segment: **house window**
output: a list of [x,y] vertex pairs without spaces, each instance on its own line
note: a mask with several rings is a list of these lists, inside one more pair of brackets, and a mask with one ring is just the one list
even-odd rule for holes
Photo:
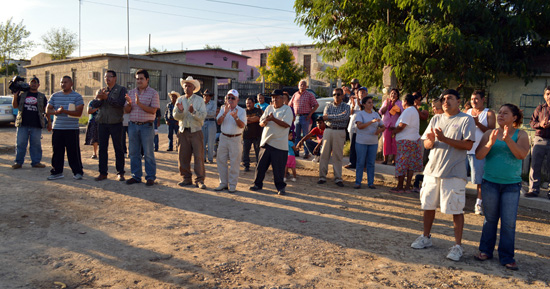
[[311,74],[311,55],[304,55],[304,64],[303,62],[304,68],[304,70],[308,76],[309,75]]
[[234,69],[238,69],[239,68],[239,64],[238,61],[232,61],[232,65],[230,66]]
[[263,67],[267,65],[267,53],[261,53],[260,58],[260,66]]

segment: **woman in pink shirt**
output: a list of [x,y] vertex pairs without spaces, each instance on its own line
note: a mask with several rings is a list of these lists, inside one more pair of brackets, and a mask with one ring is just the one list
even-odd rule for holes
[[379,110],[382,115],[382,120],[386,129],[383,134],[383,151],[384,159],[383,164],[387,164],[393,160],[395,155],[397,151],[396,141],[394,136],[392,136],[392,132],[395,127],[396,122],[400,115],[403,110],[402,102],[399,99],[400,94],[398,89],[395,88],[391,90],[390,95],[384,102]]

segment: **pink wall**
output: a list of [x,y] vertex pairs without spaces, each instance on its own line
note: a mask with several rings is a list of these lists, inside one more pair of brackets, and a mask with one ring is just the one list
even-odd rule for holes
[[246,81],[250,73],[249,68],[247,72],[247,57],[236,54],[230,53],[222,50],[212,49],[213,50],[208,50],[186,51],[186,62],[191,64],[206,65],[209,63],[215,66],[226,68],[232,68],[232,62],[237,60],[238,64],[238,69],[243,70],[239,74],[239,81]]
[[[253,76],[255,80],[258,76],[259,78],[259,73],[257,67],[260,66],[260,62],[261,54],[266,52],[267,56],[270,52],[270,49],[259,49],[255,50],[245,50],[241,51],[241,54],[250,57],[249,59],[248,57],[247,63],[248,67],[246,69],[247,74],[250,75],[251,68],[252,69],[254,74]],[[295,59],[295,63],[298,63],[298,47],[292,46],[290,47],[289,47],[292,52]]]

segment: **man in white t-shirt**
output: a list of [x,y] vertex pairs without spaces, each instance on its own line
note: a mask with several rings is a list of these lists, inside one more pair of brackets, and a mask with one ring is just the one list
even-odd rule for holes
[[249,190],[256,191],[263,189],[263,182],[266,172],[271,164],[272,167],[275,185],[279,195],[286,195],[285,189],[286,185],[284,181],[285,170],[288,154],[288,137],[289,131],[293,118],[292,110],[289,106],[284,104],[283,90],[274,90],[271,95],[273,103],[266,108],[260,120],[260,126],[264,128],[262,134],[260,145],[261,148],[255,174],[254,184]]
[[463,208],[465,203],[466,169],[464,163],[466,159],[466,152],[471,149],[475,140],[475,123],[472,117],[460,111],[459,106],[460,97],[458,91],[451,89],[446,89],[442,95],[442,101],[444,114],[434,115],[422,137],[425,149],[432,149],[429,161],[424,170],[424,179],[420,193],[421,207],[424,211],[424,223],[423,234],[416,239],[411,245],[412,248],[419,249],[431,247],[432,243],[430,232],[435,218],[435,210],[439,204],[442,213],[453,215],[455,243],[446,257],[454,261],[459,261],[464,252],[461,244],[464,222]]

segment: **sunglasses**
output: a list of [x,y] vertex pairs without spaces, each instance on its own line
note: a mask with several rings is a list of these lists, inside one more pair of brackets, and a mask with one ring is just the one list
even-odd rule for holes
[[237,98],[235,97],[227,97],[228,100],[234,100]]
[[339,93],[335,93],[335,94],[332,95],[334,96],[339,96],[343,95]]

